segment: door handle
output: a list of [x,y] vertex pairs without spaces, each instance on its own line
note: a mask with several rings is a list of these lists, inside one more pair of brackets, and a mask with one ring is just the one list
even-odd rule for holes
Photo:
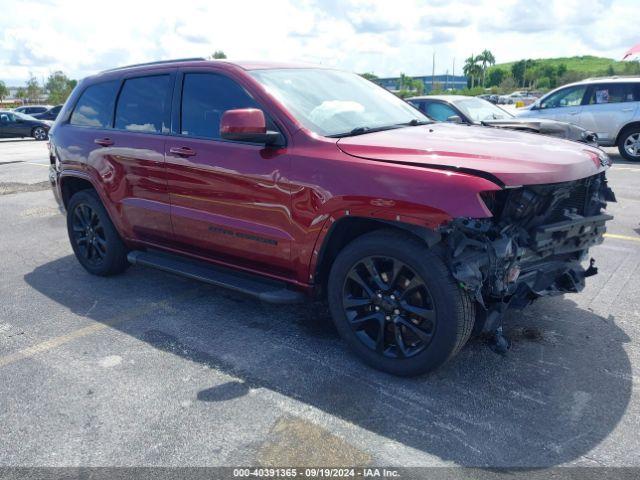
[[580,113],[579,111],[573,111],[568,113],[571,115],[576,115]]
[[635,110],[632,108],[625,108],[621,110],[624,112],[629,112]]
[[114,142],[112,139],[108,138],[96,138],[95,140],[94,138],[94,143],[105,147],[110,146],[111,146],[115,143]]
[[169,149],[169,153],[176,156],[185,157],[189,157],[194,156],[198,153],[196,151],[188,147],[172,147]]

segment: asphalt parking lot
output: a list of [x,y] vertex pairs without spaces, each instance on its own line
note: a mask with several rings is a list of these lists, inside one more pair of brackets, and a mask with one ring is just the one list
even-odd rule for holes
[[64,217],[59,213],[47,184],[48,160],[44,143],[27,140],[0,140],[0,466],[98,466],[339,465],[533,467],[564,465],[595,466],[640,466],[640,344],[640,166],[623,162],[613,149],[607,149],[616,162],[608,177],[620,203],[609,206],[615,216],[604,244],[592,250],[600,271],[580,294],[538,301],[522,313],[510,314],[506,329],[514,344],[506,358],[494,354],[479,340],[472,340],[454,360],[432,375],[411,379],[395,378],[367,368],[345,350],[321,305],[274,307],[223,290],[141,267],[133,267],[119,277],[99,278],[87,274],[75,260],[67,240]]

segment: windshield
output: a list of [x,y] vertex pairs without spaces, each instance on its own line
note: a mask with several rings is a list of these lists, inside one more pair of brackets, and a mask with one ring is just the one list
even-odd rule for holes
[[464,114],[475,122],[480,122],[488,120],[508,119],[513,118],[513,116],[501,108],[487,101],[476,98],[467,99],[456,101],[455,104]]
[[308,129],[323,136],[341,136],[359,134],[389,128],[396,128],[402,125],[414,125],[431,122],[428,118],[411,106],[383,88],[353,73],[324,69],[275,69],[251,71],[251,75],[258,81],[273,95]]
[[29,121],[37,120],[36,118],[26,114],[19,112],[13,111],[15,112],[12,112],[15,116],[23,120],[31,120]]

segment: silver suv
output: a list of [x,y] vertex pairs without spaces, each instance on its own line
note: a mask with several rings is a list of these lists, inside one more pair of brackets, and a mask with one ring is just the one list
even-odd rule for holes
[[531,105],[519,111],[517,116],[547,118],[572,123],[597,133],[600,146],[618,146],[621,155],[627,160],[640,161],[640,77],[613,77],[607,78],[590,79],[563,86],[550,92]]

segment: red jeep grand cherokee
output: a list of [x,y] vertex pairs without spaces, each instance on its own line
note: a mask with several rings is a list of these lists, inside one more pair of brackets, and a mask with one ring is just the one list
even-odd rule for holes
[[615,199],[604,178],[610,161],[602,151],[582,144],[537,135],[480,127],[436,123],[382,88],[354,74],[331,69],[285,64],[239,63],[192,59],[152,63],[110,70],[84,80],[69,98],[50,134],[51,180],[56,198],[66,210],[70,242],[81,265],[93,275],[110,275],[122,272],[130,263],[150,266],[247,293],[268,302],[287,303],[310,297],[326,297],[339,334],[364,361],[379,369],[399,375],[416,375],[438,367],[461,349],[473,331],[494,333],[495,348],[506,348],[500,325],[506,308],[522,308],[540,296],[580,291],[595,267],[582,267],[589,247],[602,242],[608,215],[602,213],[607,201]]

